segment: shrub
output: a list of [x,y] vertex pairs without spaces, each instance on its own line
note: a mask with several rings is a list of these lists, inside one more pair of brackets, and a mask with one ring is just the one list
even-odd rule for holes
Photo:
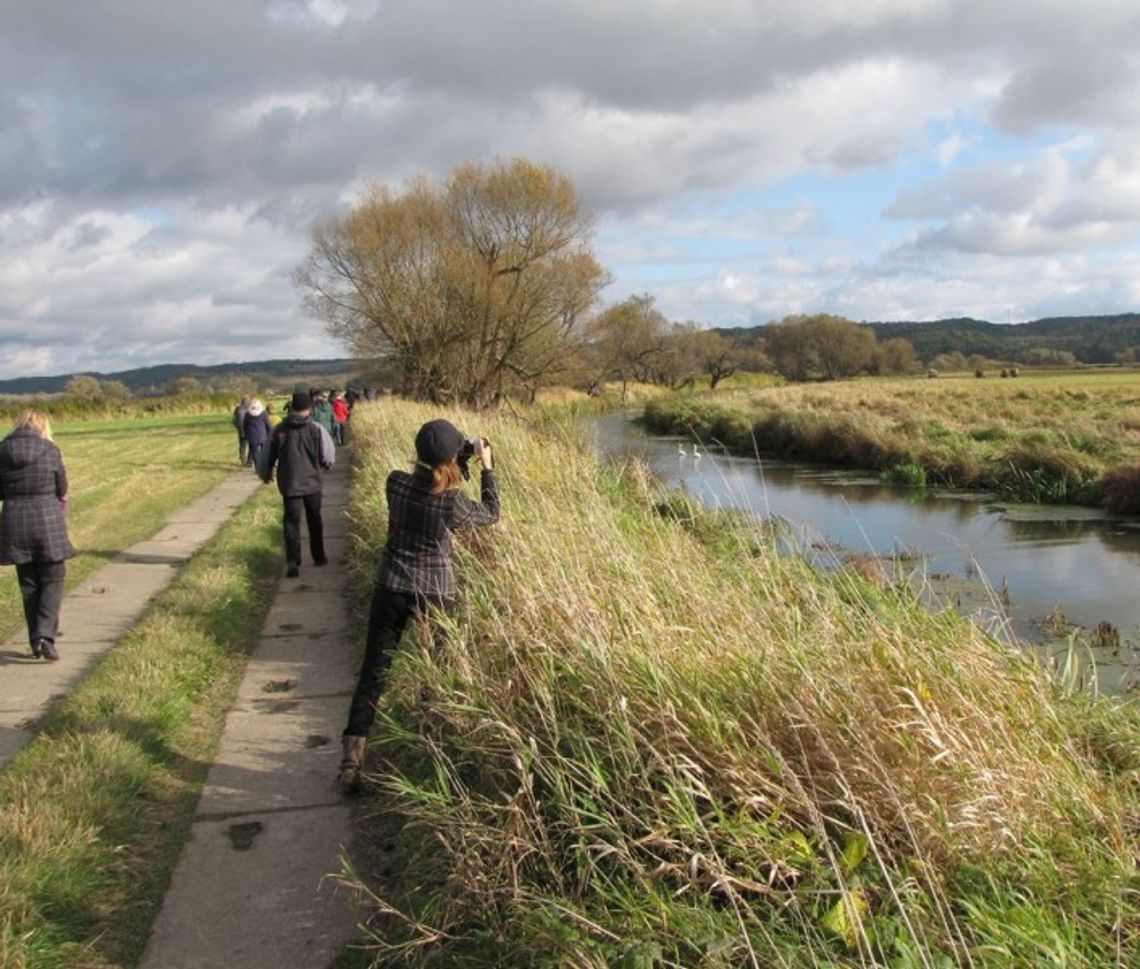
[[1123,514],[1140,514],[1140,463],[1112,469],[1101,478],[1100,487],[1105,507],[1113,512]]

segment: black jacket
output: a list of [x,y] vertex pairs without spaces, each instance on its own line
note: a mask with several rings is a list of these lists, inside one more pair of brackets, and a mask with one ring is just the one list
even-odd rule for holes
[[263,410],[257,414],[247,413],[244,418],[243,423],[244,436],[250,445],[255,447],[266,444],[269,440],[272,429],[268,416]]
[[296,497],[320,493],[322,489],[322,469],[331,468],[335,459],[335,446],[330,434],[308,417],[290,414],[273,431],[262,467],[258,469],[262,479],[268,483],[271,479],[276,465],[278,489],[284,497]]
[[65,469],[58,447],[31,429],[18,429],[0,441],[0,499],[4,502],[0,517],[0,564],[24,564],[34,562],[59,562],[75,555],[67,534],[62,502],[68,487]]

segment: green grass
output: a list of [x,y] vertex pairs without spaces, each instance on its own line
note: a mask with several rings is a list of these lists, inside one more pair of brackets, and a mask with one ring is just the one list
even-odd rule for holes
[[98,969],[135,966],[160,905],[249,653],[255,647],[275,585],[279,562],[280,527],[276,495],[266,488],[242,507],[232,521],[196,555],[135,628],[108,653],[93,672],[45,717],[37,736],[0,776],[0,965],[8,969]]
[[878,471],[893,480],[916,480],[920,469],[929,484],[992,490],[1016,501],[1101,505],[1124,512],[1140,509],[1140,373],[1120,371],[1083,374],[1024,375],[1006,380],[887,378],[674,396],[645,404],[645,425],[659,433],[692,434],[738,453],[771,455]]
[[[494,440],[503,489],[503,522],[459,544],[463,604],[439,656],[413,631],[397,657],[371,752],[377,799],[363,810],[360,891],[373,908],[373,950],[377,966],[768,967],[1125,967],[1140,963],[1140,706],[1067,692],[1029,658],[988,638],[950,610],[932,615],[904,588],[870,584],[853,571],[819,574],[802,561],[776,554],[772,535],[749,519],[663,499],[640,464],[607,472],[574,431],[540,416],[531,430],[504,416],[454,419]],[[362,578],[385,532],[382,480],[392,466],[405,466],[412,429],[437,411],[389,402],[354,415],[359,464],[351,506]]]
[[[79,554],[67,564],[67,586],[69,590],[128,546],[146,539],[159,530],[173,512],[209,490],[238,469],[236,434],[228,418],[214,415],[143,418],[127,420],[53,423],[54,435],[62,453],[69,480],[70,515],[69,534]],[[24,626],[14,568],[0,569],[0,640]]]

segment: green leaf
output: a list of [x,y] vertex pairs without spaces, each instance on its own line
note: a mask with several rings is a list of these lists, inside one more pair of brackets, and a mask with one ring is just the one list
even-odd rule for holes
[[842,852],[843,863],[845,874],[851,875],[864,859],[869,849],[869,840],[866,835],[861,832],[853,832],[847,835]]
[[857,889],[842,892],[838,901],[820,920],[821,927],[830,934],[842,940],[848,949],[855,950],[863,933],[863,921],[869,913],[869,904],[863,892]]

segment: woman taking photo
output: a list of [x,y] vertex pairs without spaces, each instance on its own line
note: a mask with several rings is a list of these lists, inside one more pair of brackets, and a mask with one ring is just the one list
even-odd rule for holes
[[50,661],[59,660],[59,653],[55,643],[65,575],[65,560],[75,554],[67,534],[65,520],[67,479],[60,451],[52,439],[50,424],[46,416],[34,410],[27,410],[20,415],[13,429],[0,443],[0,563],[16,565],[32,655]]
[[499,493],[492,467],[491,447],[484,439],[475,440],[473,453],[481,463],[481,502],[475,502],[459,489],[463,476],[458,458],[466,439],[450,422],[438,418],[423,425],[415,437],[416,461],[413,474],[394,469],[387,478],[388,538],[375,581],[368,626],[365,655],[342,740],[344,752],[338,780],[342,793],[358,792],[366,739],[375,718],[375,708],[403,631],[412,616],[437,611],[450,614],[457,606],[455,577],[451,561],[452,534],[458,530],[494,524],[499,518]]

